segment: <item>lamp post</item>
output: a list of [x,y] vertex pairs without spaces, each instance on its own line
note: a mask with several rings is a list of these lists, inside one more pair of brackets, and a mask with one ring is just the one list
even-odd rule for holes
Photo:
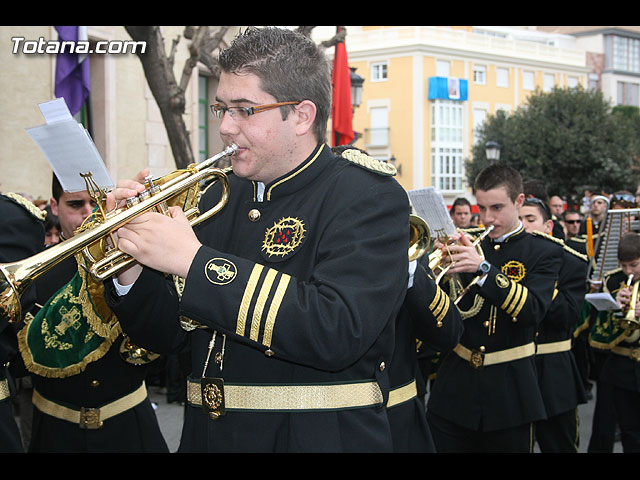
[[500,153],[501,145],[494,141],[488,141],[485,146],[486,157],[492,164],[496,162],[500,159]]
[[362,94],[363,88],[364,78],[359,75],[355,73],[356,69],[355,67],[350,67],[351,94],[351,101],[353,109],[354,109],[360,106],[362,99]]

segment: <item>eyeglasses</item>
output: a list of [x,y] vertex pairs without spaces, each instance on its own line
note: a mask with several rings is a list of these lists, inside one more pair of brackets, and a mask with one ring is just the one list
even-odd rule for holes
[[564,223],[571,224],[577,224],[581,223],[581,220],[577,219],[579,220],[565,220]]
[[211,112],[218,118],[222,118],[224,114],[228,112],[231,117],[237,120],[243,120],[248,118],[249,116],[286,105],[296,105],[300,103],[299,101],[290,101],[286,102],[282,102],[249,107],[226,107],[219,104],[210,105]]
[[552,216],[550,210],[547,204],[541,200],[535,197],[529,197],[524,200],[523,206],[536,206],[543,209],[545,215],[549,220]]

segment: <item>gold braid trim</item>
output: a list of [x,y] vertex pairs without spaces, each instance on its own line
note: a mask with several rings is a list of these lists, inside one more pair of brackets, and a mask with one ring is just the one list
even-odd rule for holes
[[588,256],[579,252],[566,244],[563,240],[552,236],[546,233],[539,231],[534,231],[533,234],[541,237],[546,238],[563,247],[563,249],[581,259],[588,262],[589,260]]
[[349,149],[342,152],[341,157],[367,170],[386,176],[395,176],[397,172],[396,167],[389,163],[378,160],[355,149]]
[[37,206],[23,196],[13,192],[9,192],[5,194],[5,195],[16,203],[20,205],[24,208],[36,218],[40,220],[45,220],[46,216],[46,212],[37,207]]
[[78,264],[78,271],[82,280],[82,285],[78,296],[82,309],[83,314],[91,328],[96,334],[103,338],[109,338],[115,329],[118,335],[123,332],[116,317],[107,305],[104,296],[104,286],[102,282],[93,282],[88,280],[88,272],[81,265],[82,260],[82,253],[77,253],[75,257]]

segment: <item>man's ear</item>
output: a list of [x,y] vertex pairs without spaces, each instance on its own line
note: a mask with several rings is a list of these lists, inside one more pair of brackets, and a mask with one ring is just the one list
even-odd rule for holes
[[58,216],[58,204],[54,197],[51,197],[50,201],[51,213],[56,216]]
[[316,116],[316,105],[309,100],[304,100],[295,107],[297,117],[296,128],[296,134],[301,136],[306,134],[312,129]]

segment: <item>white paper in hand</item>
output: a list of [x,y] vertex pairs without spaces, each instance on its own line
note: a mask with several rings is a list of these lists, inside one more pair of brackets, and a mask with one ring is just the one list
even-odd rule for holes
[[95,145],[86,129],[71,116],[65,100],[61,98],[38,105],[47,123],[43,125],[25,129],[42,151],[64,190],[70,192],[86,191],[86,184],[80,174],[91,173],[97,185],[104,189],[112,188],[114,184]]

